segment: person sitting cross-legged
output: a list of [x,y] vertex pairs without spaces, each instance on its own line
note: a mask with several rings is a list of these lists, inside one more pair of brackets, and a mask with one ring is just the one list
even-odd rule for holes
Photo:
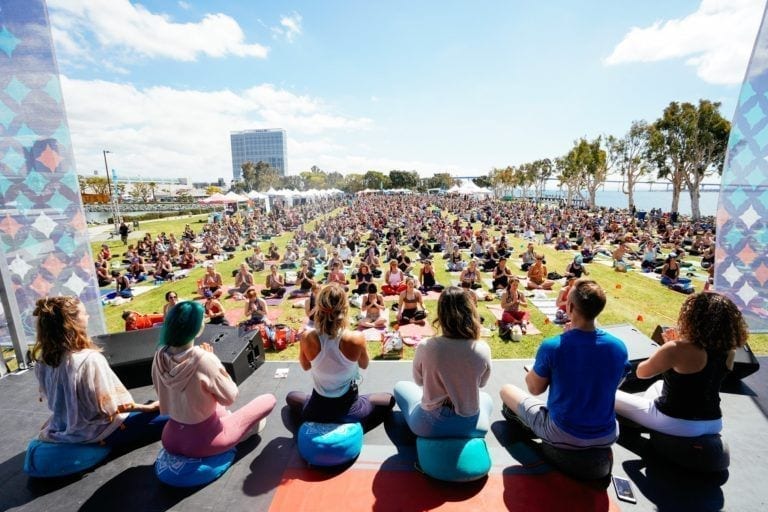
[[162,445],[169,453],[190,457],[206,457],[225,452],[243,440],[260,431],[268,415],[275,406],[276,400],[272,394],[261,394],[232,413],[226,409],[234,403],[238,395],[238,388],[213,351],[213,347],[208,342],[194,346],[194,340],[204,332],[204,309],[198,302],[186,301],[177,304],[170,309],[160,335],[160,346],[154,357],[152,368],[152,381],[158,396],[160,412],[170,417],[163,430]]
[[417,346],[413,362],[413,381],[401,381],[396,384],[394,390],[395,399],[411,431],[419,437],[484,437],[490,426],[490,417],[493,406],[491,396],[479,390],[486,385],[491,373],[491,358],[489,345],[480,338],[481,325],[475,303],[475,294],[461,287],[450,286],[443,291],[438,301],[436,322],[440,325],[441,335],[424,340]]
[[[503,385],[500,392],[506,418],[519,421],[545,442],[561,449],[582,449],[596,447],[610,447],[618,438],[618,426],[614,409],[614,399],[617,388],[630,369],[626,345],[619,339],[594,325],[595,320],[606,304],[606,294],[595,281],[579,280],[574,285],[568,297],[567,311],[571,321],[571,328],[560,335],[544,340],[538,349],[533,367],[526,375],[527,392],[512,384]],[[547,402],[530,395],[540,395],[549,389]]]
[[344,289],[335,282],[321,288],[317,296],[314,314],[314,329],[305,331],[300,342],[299,361],[303,370],[311,372],[314,385],[310,395],[297,391],[290,392],[286,398],[286,402],[293,413],[300,417],[301,421],[330,422],[360,422],[367,429],[382,421],[395,404],[390,393],[358,394],[359,370],[368,368],[369,360],[365,338],[362,333],[348,331],[349,304]]

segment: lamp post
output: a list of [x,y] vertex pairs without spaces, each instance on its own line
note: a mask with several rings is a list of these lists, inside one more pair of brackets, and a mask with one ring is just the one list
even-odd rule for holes
[[103,150],[104,164],[105,162],[105,169],[107,180],[111,211],[113,216],[113,221],[116,235],[119,231],[119,223],[117,213],[117,209],[115,203],[114,193],[112,189],[111,182],[107,160],[107,154],[112,152],[108,150]]

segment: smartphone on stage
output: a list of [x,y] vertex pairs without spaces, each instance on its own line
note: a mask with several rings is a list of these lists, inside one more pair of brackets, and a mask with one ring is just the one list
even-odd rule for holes
[[633,492],[631,483],[628,479],[621,477],[613,476],[613,483],[617,496],[619,500],[631,503],[635,503],[637,502]]

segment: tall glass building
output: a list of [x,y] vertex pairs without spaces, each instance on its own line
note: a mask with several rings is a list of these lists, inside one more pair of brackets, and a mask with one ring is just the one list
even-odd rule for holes
[[258,129],[235,132],[230,132],[233,176],[233,180],[240,180],[242,171],[242,164],[249,161],[255,163],[263,161],[279,171],[280,175],[284,176],[286,168],[286,140],[285,129]]

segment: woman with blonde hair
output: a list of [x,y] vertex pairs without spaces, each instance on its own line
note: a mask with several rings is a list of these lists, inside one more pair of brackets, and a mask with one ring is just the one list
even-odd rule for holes
[[390,393],[358,394],[359,370],[368,368],[369,358],[364,334],[348,330],[349,305],[344,289],[335,282],[322,287],[317,296],[314,317],[314,329],[305,332],[300,342],[299,362],[303,370],[311,372],[314,385],[311,395],[297,391],[290,392],[286,399],[291,411],[301,416],[302,421],[333,422],[362,422],[364,428],[369,428],[380,422],[394,405],[394,399]]
[[36,363],[34,368],[41,394],[46,400],[52,414],[40,430],[39,438],[44,441],[64,443],[102,443],[113,446],[123,445],[142,440],[158,440],[167,417],[158,416],[158,402],[147,404],[136,404],[131,395],[113,372],[98,346],[93,343],[87,333],[88,315],[82,302],[75,297],[61,296],[38,300],[33,314],[37,317],[36,341],[32,353]]
[[430,338],[418,345],[413,362],[413,377],[415,382],[405,381],[398,382],[394,389],[395,399],[410,428],[418,437],[484,437],[489,429],[493,403],[491,397],[480,390],[488,381],[491,370],[491,357],[489,345],[480,339],[481,324],[471,291],[453,285],[443,291],[438,301],[437,319],[433,322],[441,330],[441,335]]

